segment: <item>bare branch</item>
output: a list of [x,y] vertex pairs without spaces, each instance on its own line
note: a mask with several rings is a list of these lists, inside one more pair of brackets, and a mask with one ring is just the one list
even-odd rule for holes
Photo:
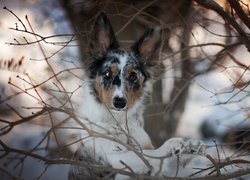
[[236,20],[229,16],[228,13],[225,12],[221,6],[214,1],[213,0],[209,1],[203,0],[195,0],[195,2],[196,2],[204,7],[208,9],[210,9],[216,12],[229,24],[239,33],[239,36],[241,40],[245,45],[249,52],[250,52],[250,39],[248,35],[246,33],[236,21]]
[[250,19],[244,11],[237,0],[227,0],[227,1],[230,5],[235,11],[239,17],[249,29],[250,31]]

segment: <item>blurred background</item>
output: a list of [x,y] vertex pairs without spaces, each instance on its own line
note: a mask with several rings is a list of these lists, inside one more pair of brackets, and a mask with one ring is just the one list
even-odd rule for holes
[[[50,141],[41,140],[50,129],[45,116],[31,117],[40,123],[32,121],[27,118],[40,111],[43,104],[40,99],[47,101],[45,91],[55,85],[48,78],[67,70],[82,67],[84,60],[88,58],[88,52],[89,36],[96,16],[101,12],[105,12],[109,17],[121,47],[127,49],[147,28],[160,24],[164,33],[164,44],[160,57],[161,68],[155,79],[154,89],[152,95],[147,101],[147,107],[144,115],[145,119],[145,129],[152,139],[154,146],[158,147],[168,138],[178,136],[202,139],[213,148],[220,144],[221,158],[245,158],[249,160],[250,140],[250,89],[249,85],[250,79],[250,4],[249,0],[218,0],[212,1],[192,0],[108,0],[104,1],[100,0],[1,0],[0,7],[0,115],[1,141],[13,148],[21,149],[30,152],[38,152],[42,157],[55,156],[55,152],[51,151],[49,155],[39,149],[46,149]],[[7,179],[11,177],[49,179],[57,177],[61,179],[67,179],[68,165],[60,166],[43,165],[41,161],[36,162],[26,154],[8,149],[1,143],[0,160],[0,174]],[[8,122],[26,118],[27,120],[9,129]],[[66,80],[71,78],[66,74],[59,77]],[[6,157],[13,151],[12,157]],[[69,85],[75,82],[69,80]]]

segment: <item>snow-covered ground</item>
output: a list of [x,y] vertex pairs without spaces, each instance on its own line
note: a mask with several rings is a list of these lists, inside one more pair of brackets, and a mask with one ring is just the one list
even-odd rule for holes
[[[237,127],[244,127],[244,125],[249,124],[249,120],[247,120],[247,113],[244,107],[249,108],[249,100],[247,96],[246,98],[248,92],[242,92],[235,96],[236,91],[229,92],[232,88],[231,83],[224,73],[219,71],[215,71],[208,74],[200,76],[194,80],[189,93],[189,98],[187,102],[185,111],[183,115],[177,131],[177,134],[185,137],[202,138],[200,127],[204,121],[210,122],[206,125],[211,125],[211,127],[207,127],[215,132],[217,136],[221,137],[230,129]],[[230,100],[229,102],[225,104],[226,100]],[[246,91],[249,91],[247,87]]]

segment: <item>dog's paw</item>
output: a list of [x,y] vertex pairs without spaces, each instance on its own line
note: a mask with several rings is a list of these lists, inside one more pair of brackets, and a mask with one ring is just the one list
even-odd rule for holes
[[183,153],[192,154],[205,155],[206,153],[206,147],[204,143],[202,142],[204,141],[193,139],[187,139],[185,140],[184,138],[184,149]]
[[162,145],[160,149],[166,152],[170,155],[187,154],[196,154],[203,155],[206,153],[205,150],[205,146],[202,141],[193,139],[175,138],[171,138]]

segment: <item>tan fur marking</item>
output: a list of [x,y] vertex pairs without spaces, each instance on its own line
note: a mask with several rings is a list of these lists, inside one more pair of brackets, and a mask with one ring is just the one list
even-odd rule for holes
[[[127,94],[127,98],[128,96],[127,103],[127,108],[131,108],[136,100],[140,98],[142,94],[142,83],[143,83],[141,79],[138,79],[139,82],[138,82],[140,86],[140,88],[135,91],[129,87],[128,83],[126,88]],[[136,71],[133,67],[129,66],[128,66],[125,71],[126,75],[126,77],[129,76],[130,73],[132,72],[136,72]]]
[[103,103],[107,105],[110,110],[112,107],[112,103],[113,105],[112,99],[114,91],[114,87],[111,87],[113,88],[107,91],[103,90],[102,93],[103,99]]
[[98,76],[96,79],[95,86],[97,92],[100,100],[101,102],[108,106],[109,109],[112,108],[112,98],[114,91],[114,87],[111,87],[113,88],[107,91],[104,90],[101,84],[101,77]]
[[111,68],[111,72],[113,76],[116,76],[118,73],[118,68],[116,66],[112,66]]
[[101,77],[97,76],[96,79],[95,84],[95,88],[97,92],[97,94],[101,102],[103,102],[103,99],[101,94],[102,94],[101,79]]
[[128,109],[132,107],[136,100],[140,98],[142,94],[141,90],[140,89],[134,92],[132,91],[134,90],[129,89],[127,92],[128,99],[127,100],[127,107]]
[[132,72],[136,70],[132,67],[130,66],[128,66],[125,71],[126,75],[127,75]]

